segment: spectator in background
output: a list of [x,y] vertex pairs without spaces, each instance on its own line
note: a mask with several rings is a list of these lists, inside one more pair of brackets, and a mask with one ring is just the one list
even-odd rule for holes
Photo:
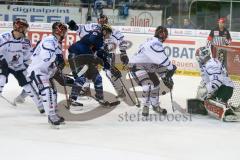
[[192,24],[188,18],[185,18],[183,22],[183,27],[181,28],[186,29],[195,29],[194,25]]
[[220,18],[219,20],[218,18],[218,26],[216,28],[212,29],[208,37],[208,41],[207,44],[208,46],[215,45],[219,46],[230,45],[231,41],[231,37],[229,32],[225,27],[225,20],[224,18]]
[[108,8],[112,8],[113,6],[113,0],[107,0],[107,6]]
[[164,26],[167,28],[178,28],[176,24],[175,25],[174,20],[171,16],[167,18],[167,24]]

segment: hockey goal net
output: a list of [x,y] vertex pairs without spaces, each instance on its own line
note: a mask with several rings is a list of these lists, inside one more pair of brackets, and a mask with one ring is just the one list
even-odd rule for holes
[[232,98],[228,101],[235,107],[236,107],[240,105],[240,48],[236,47],[222,46],[215,46],[213,50],[213,53],[216,53],[216,55],[220,61],[222,61],[225,66],[227,70],[229,75],[233,81],[234,83],[234,92]]

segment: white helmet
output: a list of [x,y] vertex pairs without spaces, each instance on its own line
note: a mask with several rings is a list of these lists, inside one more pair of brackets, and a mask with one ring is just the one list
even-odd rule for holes
[[211,58],[211,49],[208,47],[199,47],[201,48],[197,49],[195,56],[198,62],[202,64],[206,61],[207,58]]

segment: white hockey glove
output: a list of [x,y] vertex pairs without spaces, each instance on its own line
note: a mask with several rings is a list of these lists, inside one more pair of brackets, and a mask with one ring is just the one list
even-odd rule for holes
[[205,85],[201,85],[201,84],[198,86],[196,98],[203,101],[208,97],[208,93],[207,89]]

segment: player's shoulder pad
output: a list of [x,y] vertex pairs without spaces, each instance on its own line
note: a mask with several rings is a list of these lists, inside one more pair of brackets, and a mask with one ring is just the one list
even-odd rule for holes
[[0,37],[0,44],[3,44],[11,39],[12,35],[12,33],[10,32],[5,32],[1,34]]
[[148,44],[153,51],[158,52],[164,52],[163,46],[161,42],[156,38],[153,38],[155,39],[150,39],[152,40],[148,41]]
[[205,65],[206,70],[209,75],[216,74],[221,74],[221,64],[217,59],[211,58]]
[[24,37],[23,42],[24,44],[31,45],[31,43],[29,39],[25,38]]
[[50,51],[55,52],[55,51],[58,47],[58,42],[56,38],[57,37],[52,36],[48,36],[50,37],[47,37],[43,40],[42,45],[43,49],[49,50]]
[[123,33],[118,30],[114,29],[112,34],[112,38],[113,36],[116,40],[120,40],[124,38],[124,35],[122,34]]

